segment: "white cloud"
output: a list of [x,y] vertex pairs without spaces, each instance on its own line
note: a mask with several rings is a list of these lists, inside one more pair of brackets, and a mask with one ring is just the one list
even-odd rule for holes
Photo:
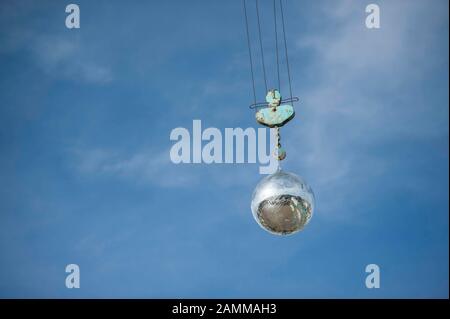
[[[111,66],[106,63],[102,56],[104,52],[95,50],[96,46],[89,43],[87,36],[82,34],[80,30],[73,31],[63,28],[56,28],[54,32],[49,32],[45,28],[40,17],[41,11],[47,5],[28,1],[22,2],[11,2],[0,5],[0,44],[0,54],[27,54],[32,61],[44,72],[51,77],[59,79],[65,79],[93,84],[104,84],[113,81],[113,74]],[[64,26],[64,19],[60,26]]]
[[45,72],[52,76],[65,78],[83,82],[100,84],[107,83],[113,80],[112,72],[110,68],[97,61],[100,57],[95,60],[87,58],[80,40],[65,36],[60,36],[36,36],[31,45],[31,50],[38,66]]
[[[432,48],[439,42],[433,34],[444,16],[438,15],[423,2],[410,1],[406,7],[403,2],[381,2],[381,30],[370,30],[365,27],[365,6],[356,1],[343,1],[332,5],[331,11],[328,3],[324,4],[320,16],[326,26],[307,35],[301,34],[291,55],[313,52],[314,58],[306,65],[298,65],[299,70],[293,69],[295,83],[306,82],[296,77],[303,75],[308,78],[309,87],[299,86],[294,91],[300,95],[301,101],[298,105],[297,118],[282,131],[283,144],[288,151],[288,158],[281,166],[305,176],[315,191],[321,216],[335,219],[334,212],[362,200],[367,200],[380,177],[389,172],[393,164],[387,154],[373,154],[372,150],[378,146],[400,140],[431,138],[445,134],[449,124],[442,119],[436,124],[436,110],[429,110],[440,106],[421,103],[427,95],[420,92],[409,93],[411,87],[417,88],[424,82],[424,75],[446,59],[439,57],[440,52],[427,52],[426,48]],[[78,152],[78,169],[83,172],[109,175],[164,187],[187,187],[199,182],[200,178],[208,177],[208,182],[227,185],[248,183],[252,178],[242,178],[242,174],[256,174],[256,170],[248,168],[230,173],[224,165],[215,170],[202,165],[199,171],[195,165],[175,165],[170,162],[168,150],[138,150],[132,155],[96,149]],[[241,91],[240,82],[224,89],[220,82],[213,82],[204,87],[196,99],[187,104],[194,108],[187,110],[190,114],[207,100],[222,101],[221,97],[230,90]],[[357,212],[349,212],[338,217],[348,221]],[[227,114],[241,116],[227,110]],[[66,52],[63,45],[59,53]],[[433,59],[426,59],[427,55],[433,55]]]
[[69,152],[76,170],[85,176],[91,176],[116,177],[121,179],[139,183],[144,185],[148,184],[161,187],[186,187],[191,186],[196,183],[197,179],[195,172],[189,170],[189,165],[175,165],[170,161],[169,150],[155,151],[150,149],[138,151],[131,155],[122,152],[107,150],[99,148],[84,149],[80,148],[73,148]]
[[[299,66],[299,71],[294,69],[293,75],[305,74],[313,84],[306,88],[298,85],[301,98],[297,112],[297,119],[285,130],[285,139],[289,162],[296,158],[298,172],[307,172],[314,180],[313,188],[320,199],[318,207],[326,217],[332,217],[335,211],[341,211],[350,202],[356,202],[362,191],[366,202],[369,190],[382,174],[386,174],[392,164],[389,154],[368,154],[376,147],[394,141],[431,138],[448,134],[448,122],[438,116],[440,111],[445,113],[445,105],[431,105],[425,98],[426,94],[416,90],[426,82],[426,74],[445,60],[448,53],[432,51],[439,42],[434,34],[446,16],[422,1],[393,1],[381,3],[381,29],[366,29],[364,5],[356,1],[343,1],[332,4],[326,3],[323,8],[321,18],[325,25],[334,28],[325,28],[307,36],[301,35],[292,54],[312,53],[314,57],[306,72],[301,72],[306,66]],[[344,219],[358,213],[349,211]],[[298,78],[296,83],[305,82]],[[417,91],[411,92],[411,87]]]

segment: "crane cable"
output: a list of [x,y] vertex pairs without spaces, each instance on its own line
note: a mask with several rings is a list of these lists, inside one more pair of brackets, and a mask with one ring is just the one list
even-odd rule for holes
[[253,67],[253,62],[251,49],[251,45],[249,31],[248,19],[247,12],[246,4],[246,0],[243,0],[244,10],[246,26],[247,39],[249,55],[250,64],[252,83],[253,90],[254,102],[255,106],[257,103],[254,74]]
[[268,89],[266,73],[265,63],[263,46],[262,42],[261,29],[260,21],[259,6],[259,2],[260,1],[256,0],[256,10],[258,26],[259,42],[261,53],[262,66],[263,70],[263,74],[266,92],[268,91]]
[[288,79],[290,94],[290,99],[293,100],[292,86],[291,81],[291,76],[289,62],[288,55],[287,42],[286,38],[285,25],[283,9],[282,0],[279,0],[280,6],[281,15],[282,21],[282,26],[284,41],[285,50],[286,62],[287,67]]
[[274,23],[275,37],[276,55],[277,75],[278,83],[278,87],[279,91],[281,89],[280,70],[279,56],[278,41],[277,19],[276,12],[276,0],[273,0],[273,9]]
[[[290,97],[289,102],[293,103],[299,99],[293,97],[290,67],[288,55],[286,31],[282,0],[279,0],[284,46],[285,55],[288,79]],[[249,54],[252,82],[254,101],[254,103],[251,108],[266,104],[264,103],[256,103],[256,89],[251,46],[248,17],[247,11],[246,0],[243,0],[244,12],[247,37],[247,42]],[[268,90],[265,61],[262,39],[259,8],[259,1],[255,0],[256,4],[256,10],[258,29],[259,44],[261,53],[261,62],[263,71],[263,75],[266,93]],[[276,57],[278,87],[280,90],[281,88],[280,63],[278,42],[278,29],[276,4],[276,0],[273,0],[273,9],[274,23],[275,35]]]

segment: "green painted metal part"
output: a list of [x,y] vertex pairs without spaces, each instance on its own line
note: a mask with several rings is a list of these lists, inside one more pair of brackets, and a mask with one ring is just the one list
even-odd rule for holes
[[255,115],[257,122],[263,125],[271,128],[276,127],[280,127],[290,121],[295,116],[295,112],[293,106],[288,104],[284,104],[278,106],[274,108],[272,107],[268,107],[258,110]]
[[282,98],[280,93],[279,91],[275,89],[271,89],[267,94],[266,97],[266,101],[269,105],[270,106],[274,107],[275,106],[279,106]]

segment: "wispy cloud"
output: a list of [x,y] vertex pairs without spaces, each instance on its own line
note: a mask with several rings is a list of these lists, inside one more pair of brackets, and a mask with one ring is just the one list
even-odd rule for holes
[[30,48],[34,54],[35,60],[38,66],[45,72],[52,76],[97,84],[104,84],[112,81],[113,77],[111,69],[97,60],[101,59],[98,55],[95,59],[88,59],[83,51],[83,47],[79,38],[74,39],[66,36],[37,36],[33,42]]
[[[304,72],[294,70],[294,74],[302,74],[315,84],[308,87],[297,86],[303,102],[298,106],[299,129],[287,135],[289,156],[298,157],[298,168],[307,172],[314,180],[314,188],[321,198],[322,213],[332,216],[333,211],[346,204],[351,197],[355,197],[367,184],[368,180],[375,181],[389,170],[392,163],[386,154],[374,155],[372,150],[379,145],[395,140],[426,139],[448,134],[447,116],[441,119],[435,118],[436,111],[444,114],[449,110],[443,105],[430,105],[419,91],[412,100],[410,88],[423,85],[427,72],[446,63],[446,56],[434,47],[438,42],[433,36],[435,29],[445,21],[445,14],[427,6],[426,2],[412,1],[406,3],[399,1],[381,2],[381,29],[366,29],[364,21],[364,5],[349,1],[334,3],[331,11],[328,3],[321,8],[322,18],[336,27],[298,37],[297,44],[293,54],[311,53],[314,57]],[[426,21],[415,25],[415,21]],[[436,110],[430,113],[430,107]],[[297,148],[292,145],[302,145]]]
[[170,161],[169,154],[169,150],[158,151],[148,150],[138,151],[130,155],[124,152],[94,148],[88,149],[74,148],[69,151],[69,155],[73,160],[74,166],[78,172],[86,176],[103,177],[115,177],[124,180],[161,187],[186,187],[195,183],[196,179],[195,173],[174,164]]
[[[427,71],[446,61],[439,51],[427,52],[427,48],[438,42],[431,34],[444,17],[434,19],[430,24],[411,28],[413,16],[423,14],[423,21],[432,21],[428,15],[437,13],[430,9],[426,11],[422,2],[412,0],[407,7],[398,2],[382,2],[382,29],[370,30],[365,27],[364,6],[353,1],[343,1],[336,4],[331,11],[325,4],[318,8],[323,17],[336,28],[319,30],[313,34],[300,34],[291,54],[294,56],[312,52],[314,58],[306,65],[293,70],[293,74],[306,76],[311,84],[306,88],[300,85],[294,91],[300,93],[302,102],[298,107],[296,120],[283,131],[283,137],[288,153],[286,168],[307,176],[320,199],[319,207],[324,216],[333,216],[333,211],[343,206],[370,181],[376,181],[394,165],[386,155],[375,156],[371,150],[378,145],[394,140],[432,138],[444,134],[449,129],[446,120],[436,123],[435,112],[429,112],[429,105],[417,99],[421,94],[416,94],[413,101],[409,93],[410,88],[421,84]],[[169,150],[138,150],[131,155],[119,150],[107,150],[94,148],[75,151],[78,170],[85,173],[117,177],[165,187],[190,186],[198,182],[202,173],[191,165],[174,165],[169,158]],[[230,85],[208,80],[198,83],[194,97],[190,96],[183,111],[187,116],[200,111],[206,102],[215,101],[215,113],[220,119],[252,114],[232,112],[225,107],[216,107],[227,103],[225,98],[233,92],[242,90],[242,78]],[[66,43],[62,42],[45,63],[50,67],[57,64],[77,49]],[[211,170],[207,175],[210,180],[229,185],[241,183],[227,171]],[[237,73],[236,66],[246,60],[247,56],[240,56],[227,68]],[[434,54],[436,58],[428,62],[424,60],[427,54]],[[208,116],[210,123],[214,124],[215,117]],[[420,38],[420,43],[413,41],[412,37]],[[344,219],[351,219],[350,212]],[[254,170],[245,170],[253,175]]]
[[[364,264],[375,262],[390,269],[391,278],[376,296],[399,297],[448,296],[448,173],[448,137],[448,1],[435,6],[423,1],[380,1],[382,30],[365,30],[364,2],[358,1],[288,1],[286,13],[295,92],[300,97],[295,120],[282,129],[282,143],[289,154],[282,167],[305,177],[316,193],[316,212],[311,224],[300,234],[282,239],[263,232],[253,220],[250,209],[251,193],[260,177],[257,164],[173,164],[169,159],[170,130],[180,125],[189,129],[193,119],[201,118],[203,127],[258,127],[246,104],[252,97],[241,2],[203,2],[197,6],[180,1],[154,5],[144,1],[130,5],[122,1],[83,2],[84,26],[81,32],[64,30],[64,3],[23,1],[7,1],[0,5],[0,57],[5,70],[1,98],[1,174],[6,186],[1,192],[0,249],[5,260],[0,266],[0,295],[7,297],[91,297],[250,297],[375,297],[374,292],[364,288]],[[68,291],[61,282],[65,263],[79,263],[88,279],[80,292]],[[274,57],[267,53],[268,76],[272,76]],[[264,98],[262,85],[258,96]],[[263,24],[272,31],[273,24]],[[118,20],[119,27],[110,32]]]
[[86,35],[79,34],[81,31],[67,31],[61,21],[61,27],[53,30],[43,29],[38,19],[40,12],[48,4],[37,4],[32,2],[24,1],[23,3],[11,2],[4,4],[0,7],[0,43],[1,41],[0,54],[13,54],[24,53],[28,55],[35,64],[39,68],[48,76],[59,79],[64,79],[94,84],[103,84],[111,82],[113,78],[112,66],[106,63],[102,57],[104,52],[96,51],[95,46],[88,44]]

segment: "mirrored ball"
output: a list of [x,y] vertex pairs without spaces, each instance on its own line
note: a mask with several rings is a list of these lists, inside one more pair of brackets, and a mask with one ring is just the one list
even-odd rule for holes
[[253,216],[260,226],[272,234],[283,235],[287,235],[295,233],[303,229],[308,223],[312,216],[314,208],[314,194],[312,190],[302,178],[292,173],[279,170],[277,172],[262,179],[255,188],[252,198],[251,207]]

